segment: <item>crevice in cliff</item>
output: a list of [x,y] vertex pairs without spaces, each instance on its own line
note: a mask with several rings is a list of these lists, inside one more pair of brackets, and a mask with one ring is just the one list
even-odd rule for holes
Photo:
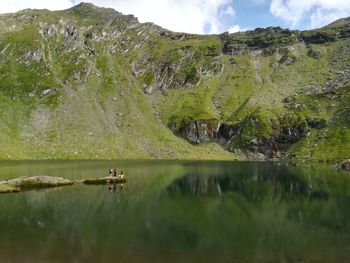
[[236,124],[229,124],[216,120],[195,120],[184,126],[179,128],[177,132],[180,136],[186,138],[191,144],[198,144],[206,142],[213,142],[217,143],[230,152],[235,153],[250,159],[265,159],[282,158],[287,152],[290,147],[298,142],[305,137],[309,136],[311,129],[322,129],[328,126],[326,120],[306,119],[298,119],[294,116],[285,115],[275,120],[271,120],[267,123],[262,123],[262,120],[253,115]]

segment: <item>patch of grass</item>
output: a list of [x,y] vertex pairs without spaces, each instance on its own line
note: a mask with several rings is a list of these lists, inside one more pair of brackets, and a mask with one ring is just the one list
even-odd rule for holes
[[165,123],[166,123],[170,126],[179,128],[189,123],[193,120],[200,120],[217,119],[218,116],[214,107],[213,106],[210,95],[212,91],[209,88],[197,87],[198,88],[186,89],[169,90],[168,93],[160,107],[161,114]]
[[[335,107],[328,107],[335,102],[328,101],[324,98],[320,99],[315,99],[309,98],[309,103],[311,100],[312,105],[323,101],[323,103],[317,104],[317,109],[310,107],[307,112],[307,116],[322,118],[328,121],[327,127],[319,130],[312,130],[311,134],[292,147],[289,151],[290,156],[295,155],[300,159],[325,160],[333,160],[346,159],[350,158],[350,109],[349,111],[350,96],[349,89],[346,87],[339,91],[343,96],[342,100],[338,100]],[[320,109],[319,105],[322,105]]]

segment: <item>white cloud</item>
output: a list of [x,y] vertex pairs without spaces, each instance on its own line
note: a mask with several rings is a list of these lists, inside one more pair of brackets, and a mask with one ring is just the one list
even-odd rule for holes
[[245,28],[242,28],[238,25],[234,25],[232,26],[228,29],[229,34],[230,33],[235,33],[249,30]]
[[28,8],[57,10],[69,8],[81,2],[90,2],[98,6],[113,8],[125,14],[134,14],[142,22],[153,22],[165,28],[176,31],[201,34],[206,33],[218,33],[224,29],[224,18],[230,16],[234,16],[235,12],[231,4],[231,0],[151,0],[70,0],[7,0],[0,0],[0,13],[4,13],[15,12],[19,10]]
[[0,13],[10,13],[27,8],[38,9],[60,10],[69,8],[81,2],[90,2],[98,6],[105,7],[110,7],[125,14],[132,14],[139,18],[140,22],[151,22],[173,31],[202,34],[207,33],[213,34],[223,32],[227,27],[226,21],[236,15],[231,0],[141,0],[52,0],[0,0]]
[[153,1],[145,0],[90,0],[88,1],[100,6],[108,6],[124,13],[133,14],[139,18],[141,22],[152,22],[168,29],[176,31],[194,33],[217,33],[221,30],[222,24],[221,20],[222,10],[229,10],[226,12],[234,12],[233,8],[229,9],[230,0],[151,0]]
[[44,9],[55,10],[66,9],[72,7],[73,3],[69,0],[56,0],[52,1],[34,0],[0,0],[0,13],[11,13],[24,9],[28,8],[37,9]]
[[270,11],[273,15],[286,21],[290,23],[292,27],[296,27],[302,23],[308,23],[308,26],[312,28],[319,27],[323,26],[337,19],[345,17],[350,15],[350,0],[271,0]]
[[226,9],[221,13],[224,15],[230,16],[234,16],[235,14],[235,12],[232,6],[227,6]]

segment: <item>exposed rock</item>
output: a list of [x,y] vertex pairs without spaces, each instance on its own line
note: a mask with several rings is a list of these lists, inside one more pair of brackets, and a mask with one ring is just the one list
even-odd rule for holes
[[68,37],[74,38],[77,34],[77,28],[76,30],[75,26],[71,25],[67,25],[66,28],[65,35]]
[[327,121],[323,119],[319,120],[315,119],[307,119],[307,121],[308,125],[312,128],[318,129],[322,129],[326,127],[327,127]]
[[272,120],[268,121],[263,118],[251,116],[236,125],[221,124],[217,135],[220,142],[220,138],[224,138],[226,142],[224,144],[228,150],[237,154],[244,156],[249,159],[263,159],[280,158],[290,147],[292,145],[300,141],[301,139],[309,134],[310,128],[306,121],[296,119],[292,116],[283,116],[276,120]]
[[240,133],[241,126],[240,124],[236,125],[230,125],[223,123],[220,126],[218,133],[218,136],[226,139],[227,140],[231,139],[234,136]]
[[166,30],[162,30],[160,33],[161,36],[169,38],[173,40],[183,40],[187,39],[192,36],[189,34],[183,33],[179,33]]
[[248,142],[244,142],[245,147],[252,151],[254,153],[262,153],[267,159],[274,158],[279,158],[283,152],[287,151],[291,145],[295,144],[308,134],[309,130],[308,126],[304,124],[299,124],[291,127],[277,126],[274,130],[272,136],[265,138],[261,138]]
[[269,51],[275,52],[277,48],[283,47],[287,45],[292,45],[299,42],[298,32],[280,28],[281,27],[270,27],[265,29],[261,28],[258,28],[252,31],[241,32],[232,34],[226,33],[220,35],[221,40],[223,44],[222,49],[223,53],[232,55],[246,53],[250,51],[259,50],[264,49],[265,52],[271,50]]
[[328,42],[332,42],[336,40],[337,39],[336,32],[330,31],[318,30],[314,30],[316,31],[305,31],[301,33],[301,37],[303,41],[307,44],[323,44]]
[[216,120],[195,120],[197,121],[193,121],[189,124],[184,127],[180,128],[179,132],[183,136],[190,142],[193,143],[197,143],[197,144],[202,142],[209,141],[213,138],[217,137],[217,134],[219,130],[220,126],[220,122]]
[[126,183],[126,179],[122,176],[115,177],[113,176],[107,176],[107,177],[92,179],[88,179],[83,181],[84,184],[117,184]]
[[186,46],[170,50],[155,59],[149,55],[145,55],[134,61],[131,65],[131,70],[135,76],[141,76],[146,79],[145,84],[141,86],[141,87],[146,94],[152,93],[154,89],[158,89],[164,92],[166,90],[170,88],[174,89],[183,87],[186,88],[191,88],[198,85],[202,80],[204,78],[221,74],[223,70],[223,66],[220,48],[217,46],[209,46],[200,50],[190,45]]
[[[304,137],[308,135],[311,128],[306,121],[298,121],[291,117],[284,116],[277,121],[272,122],[269,124],[260,123],[258,119],[251,117],[237,124],[233,125],[226,124],[216,120],[200,120],[194,121],[183,127],[178,130],[180,134],[190,142],[198,144],[203,142],[212,141],[219,143],[230,151],[250,159],[260,160],[264,159],[279,158],[294,144],[298,142]],[[318,128],[320,129],[326,125],[324,120],[318,121],[314,120],[309,122],[313,125],[312,128]],[[271,133],[264,135],[258,135],[263,125],[270,125]],[[249,140],[244,139],[248,130],[254,130],[259,131],[255,134],[253,133],[249,136],[256,136]],[[172,128],[176,130],[177,127]]]
[[39,32],[43,37],[48,38],[54,36],[58,33],[58,29],[57,28],[55,25],[50,25],[46,23],[41,23],[39,24],[40,26]]
[[260,160],[264,160],[268,159],[268,157],[262,153],[257,152],[253,152],[249,150],[237,149],[233,149],[230,151],[236,154],[244,157],[250,160],[255,160],[259,161]]
[[295,96],[289,96],[283,99],[283,103],[289,103],[295,101]]
[[345,160],[341,161],[334,165],[334,168],[338,169],[336,170],[341,170],[345,171],[350,172],[350,159]]
[[[59,177],[41,176],[36,176],[32,177],[22,177],[5,181],[0,182],[0,193],[10,193],[19,192],[23,190],[37,189],[44,188],[48,188],[62,186],[68,186],[79,182],[75,182],[65,179]],[[120,175],[116,177],[111,176],[93,179],[90,179],[79,181],[85,184],[117,184],[126,183],[125,176]]]
[[311,48],[309,48],[307,54],[309,57],[313,58],[318,60],[320,57],[320,52]]
[[0,182],[0,194],[3,193],[13,193],[18,192],[21,190],[18,187],[10,185],[4,182]]
[[46,89],[42,91],[42,96],[47,96],[54,93],[56,91],[54,89],[48,88],[50,89]]
[[154,88],[153,86],[149,86],[146,84],[144,84],[142,88],[143,88],[144,93],[150,95],[154,92]]
[[1,182],[11,186],[16,187],[22,190],[22,189],[43,188],[55,187],[60,186],[72,185],[73,183],[72,181],[58,177],[44,176],[36,176],[32,177],[22,177],[15,179],[8,180],[4,182]]

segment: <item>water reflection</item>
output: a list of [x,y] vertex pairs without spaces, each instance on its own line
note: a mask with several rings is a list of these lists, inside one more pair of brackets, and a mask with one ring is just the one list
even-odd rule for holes
[[122,184],[108,184],[107,188],[109,192],[113,193],[117,191],[116,190],[120,189],[119,190],[121,191],[125,189],[125,183],[120,183]]
[[326,200],[329,198],[329,192],[324,189],[315,189],[310,181],[307,180],[302,176],[291,173],[287,173],[283,168],[279,168],[272,172],[264,172],[252,174],[243,171],[239,171],[208,176],[209,175],[195,174],[188,174],[183,177],[176,179],[167,189],[170,195],[175,198],[179,195],[198,197],[203,196],[215,196],[230,192],[235,192],[243,196],[248,200],[255,202],[264,199],[268,194],[274,199],[285,200],[293,198],[304,198]]
[[109,184],[108,187],[109,192],[115,192],[116,188],[116,184]]

